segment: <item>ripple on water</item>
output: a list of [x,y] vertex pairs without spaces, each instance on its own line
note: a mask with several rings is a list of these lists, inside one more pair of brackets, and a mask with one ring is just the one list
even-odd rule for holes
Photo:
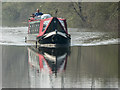
[[[117,38],[117,33],[115,34],[116,33],[100,32],[78,32],[78,30],[77,29],[73,29],[68,32],[71,34],[71,46],[85,46],[100,45],[114,44],[118,44],[119,43],[118,40],[120,38]],[[25,37],[27,36],[28,28],[26,27],[2,27],[4,28],[0,29],[0,44],[5,45],[22,45],[24,46],[29,45],[33,45],[31,44],[25,43]]]

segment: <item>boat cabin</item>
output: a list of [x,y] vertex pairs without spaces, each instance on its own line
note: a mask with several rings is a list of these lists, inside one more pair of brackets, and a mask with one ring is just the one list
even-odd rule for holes
[[[66,20],[64,19],[54,17],[50,17],[52,16],[48,14],[44,14],[41,16],[29,19],[28,23],[29,21],[29,25],[28,32],[30,34],[40,34],[37,36],[41,36],[47,31],[48,33],[47,29],[50,25],[51,22],[56,23],[56,22],[59,23],[59,25],[62,25],[58,27],[62,27],[61,29],[65,31],[67,34],[68,32],[67,31],[67,27]],[[57,27],[59,26],[56,24],[51,24],[52,27],[49,27],[53,30],[52,31],[56,29],[55,26]],[[58,22],[57,21],[58,19]]]

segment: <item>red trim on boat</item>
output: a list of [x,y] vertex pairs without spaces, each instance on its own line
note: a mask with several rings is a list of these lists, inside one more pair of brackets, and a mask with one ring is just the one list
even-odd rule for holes
[[65,20],[67,19],[56,18],[63,21],[64,20]]
[[43,67],[43,65],[41,55],[39,55],[39,59],[40,71]]
[[[32,19],[27,22],[40,21],[39,33],[40,34],[36,36],[39,37],[43,35],[45,33],[51,22],[54,17],[50,17],[52,18],[43,19],[39,19],[35,20],[35,18],[30,18]],[[67,26],[66,19],[57,18],[58,20],[58,22],[62,28],[66,33],[67,35],[68,33]],[[48,21],[49,19],[50,21],[44,31],[42,33],[43,25],[44,21]],[[59,20],[62,20],[64,22],[64,26],[63,26]],[[29,33],[30,28],[30,24],[29,23],[28,32]],[[65,25],[65,30],[64,28]]]
[[[36,37],[42,36],[46,31],[51,22],[53,18],[53,17],[50,18],[41,20],[40,24],[40,28],[39,35]],[[43,26],[43,22],[45,21],[49,21],[47,20],[51,20],[44,31],[42,33]]]
[[40,70],[43,70],[41,69],[45,70],[47,69],[44,69],[43,63],[42,60],[44,60],[46,64],[49,69],[50,70],[48,70],[51,75],[52,71],[44,57],[44,55],[43,57],[40,53],[39,55],[38,53],[39,59]]

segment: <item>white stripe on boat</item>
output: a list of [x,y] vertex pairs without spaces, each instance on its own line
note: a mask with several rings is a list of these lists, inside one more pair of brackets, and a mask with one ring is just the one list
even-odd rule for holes
[[67,54],[66,52],[64,55],[58,57],[57,59],[60,60],[64,60]]
[[58,60],[64,60],[67,54],[66,52],[64,55],[58,57],[51,55],[47,53],[44,53],[44,57],[48,59],[49,60],[57,62],[55,61]]
[[48,54],[49,53],[44,53],[44,57],[50,60],[55,61],[56,61],[56,57]]
[[56,34],[63,36],[63,37],[67,38],[66,34],[61,32],[58,32],[57,30],[57,34],[56,31],[54,31],[52,32],[51,32],[45,35],[47,36],[43,37],[46,38]]
[[58,34],[66,38],[67,38],[66,34],[65,34],[61,32],[57,32],[57,34]]

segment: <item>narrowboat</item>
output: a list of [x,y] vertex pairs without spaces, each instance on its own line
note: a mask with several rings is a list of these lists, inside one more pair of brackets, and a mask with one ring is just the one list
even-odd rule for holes
[[53,47],[58,45],[63,46],[67,46],[65,45],[69,46],[70,44],[71,37],[70,34],[68,34],[66,19],[59,18],[55,17],[53,17],[49,14],[43,14],[43,15],[29,19],[28,22],[29,22],[28,33],[30,37],[34,37],[31,39],[36,40],[36,43],[41,46],[49,46],[47,45],[53,46]]

